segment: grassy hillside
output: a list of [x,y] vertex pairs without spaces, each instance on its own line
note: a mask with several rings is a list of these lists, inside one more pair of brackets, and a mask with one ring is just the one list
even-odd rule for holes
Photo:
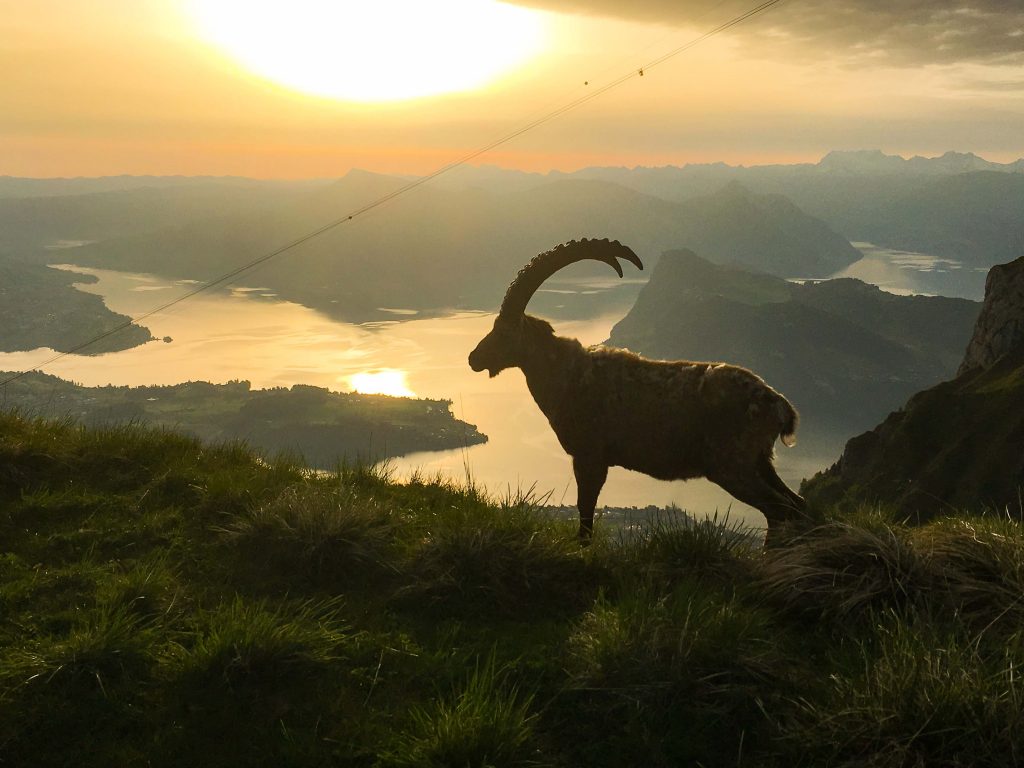
[[741,533],[709,525],[652,527],[627,539],[601,526],[594,546],[580,550],[572,522],[549,519],[527,499],[487,500],[475,491],[424,480],[401,487],[366,469],[313,476],[283,462],[265,463],[235,444],[212,449],[182,435],[125,427],[99,431],[0,414],[0,753],[7,765],[294,766],[1010,766],[1024,763],[1019,737],[1024,701],[1019,669],[1024,660],[1024,537],[1015,522],[954,519],[911,530],[871,514],[824,524],[765,554]]
[[906,404],[873,429],[849,440],[839,462],[804,483],[803,491],[822,504],[853,506],[886,498],[902,515],[925,520],[945,514],[949,507],[980,499],[997,509],[1020,513],[1024,498],[1024,420],[1024,354],[1007,355],[989,368],[974,370],[915,394]]

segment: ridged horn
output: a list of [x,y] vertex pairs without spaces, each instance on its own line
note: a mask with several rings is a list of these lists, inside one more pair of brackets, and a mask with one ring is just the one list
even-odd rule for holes
[[524,313],[528,302],[544,281],[561,269],[573,263],[590,259],[609,264],[623,278],[623,270],[617,259],[625,259],[642,270],[643,264],[637,255],[628,247],[616,241],[605,239],[584,239],[570,241],[538,255],[522,268],[506,292],[500,311],[500,315],[507,316]]

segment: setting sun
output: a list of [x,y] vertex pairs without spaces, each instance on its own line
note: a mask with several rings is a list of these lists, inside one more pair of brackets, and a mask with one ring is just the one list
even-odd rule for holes
[[409,389],[407,382],[407,375],[404,371],[389,369],[359,373],[349,377],[349,384],[354,392],[362,394],[379,394],[397,397],[415,397],[415,393]]
[[426,3],[416,0],[375,0],[371,2],[327,2],[323,0],[254,1],[250,0],[190,0],[188,6],[203,38],[230,54],[251,72],[292,89],[318,96],[363,102],[379,102],[409,99],[471,89],[488,83],[527,61],[542,48],[544,35],[543,14],[492,0],[448,0]]

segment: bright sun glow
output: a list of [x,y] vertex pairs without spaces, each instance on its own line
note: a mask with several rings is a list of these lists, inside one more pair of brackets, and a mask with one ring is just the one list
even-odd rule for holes
[[293,89],[315,95],[362,102],[402,100],[476,88],[521,65],[541,50],[544,36],[543,14],[492,0],[334,0],[186,0],[202,36],[228,52],[252,72]]
[[380,394],[398,397],[415,397],[415,393],[410,390],[407,383],[406,372],[399,370],[385,369],[355,374],[349,377],[349,384],[353,391],[364,394]]

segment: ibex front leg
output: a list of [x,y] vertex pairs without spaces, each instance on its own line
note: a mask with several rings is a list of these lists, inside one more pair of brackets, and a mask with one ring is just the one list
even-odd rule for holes
[[577,485],[580,523],[578,536],[581,543],[585,545],[590,543],[593,531],[594,513],[598,497],[607,477],[608,467],[603,464],[585,460],[578,457],[573,457],[573,468]]

